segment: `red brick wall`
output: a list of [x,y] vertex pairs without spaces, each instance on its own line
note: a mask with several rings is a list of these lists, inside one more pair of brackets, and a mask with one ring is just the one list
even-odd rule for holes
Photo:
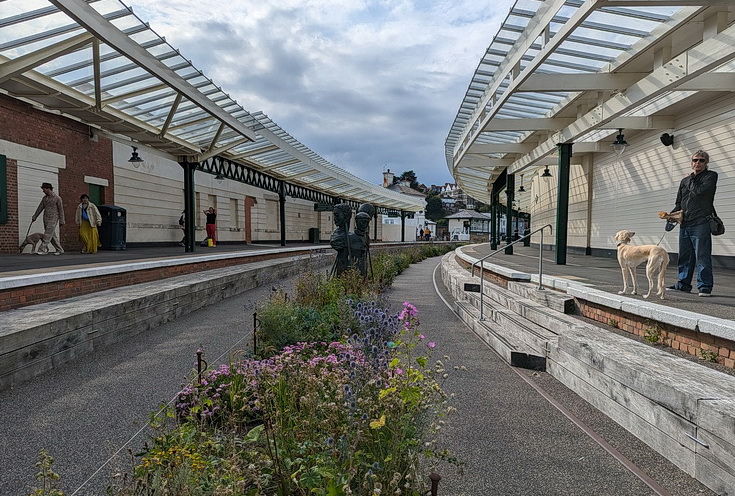
[[252,211],[255,204],[255,198],[246,195],[244,206],[245,233],[245,240],[247,244],[252,244]]
[[18,232],[19,226],[18,217],[17,174],[17,163],[15,160],[8,158],[6,163],[7,167],[7,190],[8,212],[7,224],[0,224],[0,253],[8,253],[17,252],[18,248]]
[[653,322],[649,319],[582,300],[577,299],[576,303],[582,315],[593,320],[609,325],[644,338],[653,335],[658,335],[658,343],[689,354],[695,356],[704,358],[703,352],[708,353],[719,363],[731,368],[735,368],[735,343],[732,341],[695,331],[657,322]]
[[[92,176],[109,180],[109,186],[105,188],[105,198],[114,198],[114,182],[112,158],[112,141],[100,136],[97,141],[91,140],[89,126],[61,116],[37,110],[26,103],[0,94],[0,138],[22,145],[64,155],[66,159],[66,169],[59,170],[59,182],[58,189],[62,196],[67,224],[60,229],[61,241],[65,249],[75,250],[81,248],[78,238],[78,230],[74,222],[74,215],[81,194],[88,193],[88,186],[84,182],[84,176]],[[0,226],[0,252],[14,252],[17,248],[18,231],[17,210],[17,176],[15,174],[12,189],[9,177],[9,213],[14,216],[15,223]],[[17,175],[17,164],[11,167],[9,161],[9,176],[11,168]],[[39,203],[42,195],[39,184],[38,197]]]

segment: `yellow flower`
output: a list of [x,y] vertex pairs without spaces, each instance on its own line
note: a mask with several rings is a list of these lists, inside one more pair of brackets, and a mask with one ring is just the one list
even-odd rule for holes
[[385,415],[381,415],[380,419],[371,421],[369,425],[371,429],[378,429],[384,426],[385,426]]

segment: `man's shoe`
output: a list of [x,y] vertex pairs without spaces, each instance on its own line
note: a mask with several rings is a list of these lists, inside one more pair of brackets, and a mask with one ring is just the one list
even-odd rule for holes
[[704,290],[700,290],[698,294],[699,297],[711,297],[711,290],[702,289]]
[[666,291],[678,291],[682,292],[689,293],[691,292],[691,288],[690,290],[686,290],[682,289],[675,284],[675,285],[670,286],[665,288]]
[[39,251],[35,253],[38,255],[47,255],[48,253],[49,252]]

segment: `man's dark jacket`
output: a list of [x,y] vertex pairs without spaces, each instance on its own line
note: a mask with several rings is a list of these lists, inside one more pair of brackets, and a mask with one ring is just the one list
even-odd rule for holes
[[682,225],[684,227],[700,224],[706,222],[706,217],[714,212],[714,199],[718,177],[717,173],[708,169],[696,175],[690,174],[682,179],[677,193],[676,204],[672,212],[684,210],[684,221]]

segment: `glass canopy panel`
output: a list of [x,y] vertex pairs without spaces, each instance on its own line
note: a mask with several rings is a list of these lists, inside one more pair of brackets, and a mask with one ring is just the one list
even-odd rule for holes
[[[52,80],[42,79],[30,98],[36,98],[39,104],[59,98],[53,94],[57,85],[64,85],[70,96],[59,95],[72,106],[63,111],[82,116],[88,114],[89,102],[100,91],[103,119],[91,118],[92,125],[115,121],[122,115],[127,122],[121,126],[113,125],[114,132],[130,132],[133,138],[165,151],[208,149],[214,137],[220,136],[218,147],[229,147],[228,156],[239,154],[251,156],[264,155],[275,165],[289,163],[279,168],[279,173],[287,177],[292,174],[319,180],[326,185],[332,173],[333,184],[353,183],[354,198],[376,196],[386,205],[413,210],[423,208],[420,201],[390,192],[350,174],[324,159],[287,133],[261,112],[254,116],[241,107],[143,22],[119,0],[88,0],[82,9],[93,9],[150,54],[150,61],[156,60],[190,83],[194,91],[219,108],[220,113],[204,110],[185,95],[172,113],[177,94],[168,80],[161,81],[151,73],[103,42],[99,44],[99,58],[95,62],[90,44],[58,56],[28,71],[31,78],[43,76]],[[0,29],[0,53],[0,64],[23,55],[43,50],[89,32],[87,27],[81,26],[46,0],[0,0]],[[232,146],[243,139],[243,127],[249,127],[256,132],[265,128],[276,137],[272,142],[262,136],[257,136],[255,141]],[[163,140],[152,139],[163,123],[169,123]],[[242,126],[222,126],[224,115],[239,121]],[[99,89],[93,65],[99,61]],[[25,84],[22,79],[10,80],[8,84]],[[179,140],[172,144],[165,140],[166,136]],[[87,96],[88,100],[80,99],[79,93]]]

